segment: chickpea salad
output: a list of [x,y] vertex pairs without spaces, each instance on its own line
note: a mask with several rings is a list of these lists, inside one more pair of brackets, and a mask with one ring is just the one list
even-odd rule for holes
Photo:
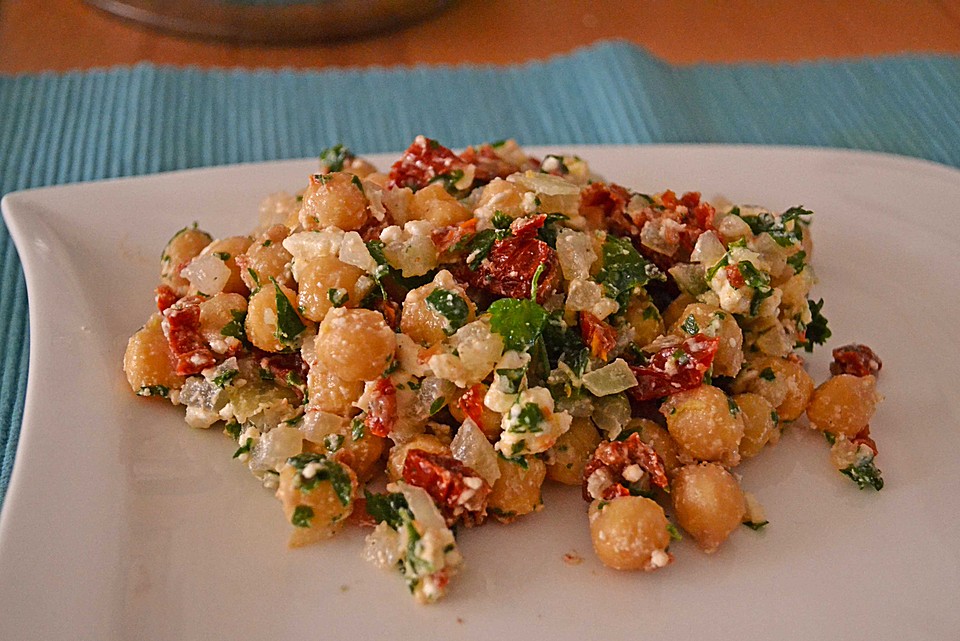
[[194,224],[175,233],[162,252],[155,310],[128,342],[122,368],[134,393],[183,406],[189,427],[222,429],[235,444],[231,455],[277,496],[293,548],[318,543],[342,531],[366,531],[361,555],[381,568],[398,572],[419,603],[440,599],[463,564],[457,538],[492,519],[506,524],[543,509],[540,490],[546,482],[576,486],[585,501],[584,522],[601,563],[619,570],[658,570],[673,563],[670,543],[688,534],[705,553],[713,553],[735,530],[768,526],[763,507],[742,486],[736,466],[773,446],[791,425],[822,431],[833,465],[861,489],[884,487],[869,426],[879,400],[876,380],[883,363],[868,346],[854,344],[834,349],[830,377],[818,386],[804,368],[803,354],[831,337],[821,300],[813,301],[811,212],[798,205],[782,212],[703,199],[698,192],[642,192],[604,180],[577,156],[530,157],[514,140],[479,145],[458,153],[420,135],[385,173],[341,145],[325,150],[302,192],[268,196],[248,234],[216,239]]

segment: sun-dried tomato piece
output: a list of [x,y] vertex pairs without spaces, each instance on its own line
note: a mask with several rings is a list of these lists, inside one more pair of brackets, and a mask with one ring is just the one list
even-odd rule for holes
[[418,449],[410,449],[406,455],[402,473],[403,478],[407,483],[423,488],[432,498],[449,526],[461,520],[468,525],[479,525],[485,519],[487,502],[491,489],[489,484],[474,470],[451,456],[433,453]]
[[472,286],[498,296],[522,299],[530,298],[533,280],[541,266],[537,284],[536,301],[542,304],[555,290],[560,278],[559,262],[555,252],[550,246],[535,237],[536,221],[520,228],[520,236],[515,235],[495,242],[486,258],[475,272],[464,266],[455,270],[455,276]]
[[203,300],[198,297],[184,297],[163,312],[162,327],[171,350],[177,361],[176,374],[183,376],[196,374],[216,363],[216,357],[200,334],[200,304]]
[[159,285],[155,291],[155,301],[159,312],[163,312],[174,304],[179,298],[172,288],[167,285]]
[[457,154],[433,140],[420,135],[414,141],[401,157],[391,168],[389,175],[388,187],[409,187],[415,191],[427,186],[438,178],[444,176],[451,176],[458,171],[465,171],[467,164]]
[[462,161],[475,165],[475,182],[481,184],[485,184],[496,178],[504,178],[520,170],[520,167],[501,158],[490,144],[484,143],[477,148],[469,147],[460,155]]
[[692,389],[702,384],[703,376],[711,366],[719,345],[719,339],[699,334],[684,340],[681,344],[664,348],[651,355],[646,365],[630,366],[639,384],[627,391],[636,401],[645,401],[657,399],[682,391]]
[[680,204],[689,209],[693,209],[700,204],[701,194],[700,192],[692,191],[690,192],[685,192],[679,200]]
[[484,407],[483,403],[486,392],[486,387],[482,384],[478,383],[462,394],[457,401],[458,408],[478,425],[481,425],[481,421]]
[[385,321],[389,327],[395,331],[399,330],[401,313],[400,305],[392,300],[378,299],[373,303],[373,309],[381,313],[384,317]]
[[746,282],[739,268],[739,265],[729,265],[724,268],[726,273],[727,279],[731,286],[738,289],[745,286]]
[[365,426],[376,436],[387,437],[395,427],[398,420],[398,411],[396,395],[396,388],[388,377],[380,377],[375,385],[364,422]]
[[545,225],[547,218],[547,214],[538,214],[528,217],[519,218],[511,222],[510,229],[513,236],[519,239],[525,239],[535,237],[540,229]]
[[431,238],[439,253],[443,253],[456,245],[468,237],[476,233],[476,228],[479,221],[475,217],[461,223],[435,229],[431,233]]
[[581,312],[579,316],[579,324],[581,335],[585,344],[589,347],[591,354],[596,357],[606,361],[617,342],[617,333],[616,329],[590,312]]
[[649,489],[650,484],[663,488],[669,484],[663,464],[654,449],[642,441],[638,433],[633,433],[623,441],[602,441],[584,468],[582,486],[582,497],[588,501],[596,499],[611,500],[616,497],[630,494],[630,487],[644,490]]
[[612,183],[595,182],[588,185],[581,190],[580,198],[579,213],[586,218],[591,228],[605,229],[619,236],[638,236],[640,232],[640,226],[625,213],[627,205],[631,198],[630,192],[622,186]]
[[274,380],[292,389],[302,400],[305,393],[305,388],[309,371],[309,364],[304,360],[299,352],[287,353],[269,353],[256,350],[259,360],[259,364],[262,369],[270,372]]
[[870,448],[873,452],[874,456],[878,455],[878,448],[876,443],[870,435],[869,425],[867,425],[851,439],[851,443],[857,446],[864,445]]
[[832,375],[847,374],[861,377],[869,375],[877,376],[878,372],[882,369],[882,362],[872,349],[864,345],[858,344],[851,344],[832,349],[833,361],[830,366],[830,371]]

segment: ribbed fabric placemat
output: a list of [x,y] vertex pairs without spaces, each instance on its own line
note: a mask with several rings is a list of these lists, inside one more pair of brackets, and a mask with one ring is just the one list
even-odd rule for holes
[[[361,153],[401,150],[420,132],[453,147],[513,136],[525,144],[697,142],[784,144],[859,148],[905,154],[960,167],[960,58],[915,56],[792,65],[724,65],[670,66],[625,43],[604,43],[544,62],[510,67],[409,68],[313,72],[205,71],[138,66],[104,71],[0,77],[0,194],[24,188],[229,163],[309,156],[338,141]],[[20,263],[5,227],[0,226],[0,508],[11,473],[23,409],[28,363],[27,299]]]

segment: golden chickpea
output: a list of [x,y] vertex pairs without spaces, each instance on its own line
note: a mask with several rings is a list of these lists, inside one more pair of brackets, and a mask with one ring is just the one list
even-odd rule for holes
[[551,450],[553,456],[547,466],[547,478],[568,485],[580,485],[582,481],[583,468],[601,442],[600,434],[589,418],[575,416],[568,431],[561,435]]
[[230,276],[222,290],[223,293],[234,293],[247,295],[249,291],[241,276],[239,267],[236,261],[237,257],[246,252],[252,242],[250,238],[245,236],[236,236],[215,240],[202,250],[199,256],[216,255],[223,258],[224,264],[230,269]]
[[524,464],[498,456],[497,461],[501,474],[493,486],[488,499],[488,512],[503,523],[513,522],[516,518],[542,509],[541,489],[546,473],[546,466],[542,460],[532,457],[524,459]]
[[282,242],[289,234],[289,230],[285,225],[279,224],[271,227],[255,239],[246,252],[237,257],[237,264],[240,269],[240,275],[244,283],[250,291],[256,291],[259,287],[269,284],[272,279],[285,286],[290,287],[294,285],[290,267],[292,256],[283,246]]
[[[349,467],[338,462],[317,456],[316,463],[306,463],[302,470],[288,464],[281,470],[276,496],[280,500],[285,517],[295,528],[289,540],[290,547],[301,547],[329,538],[342,528],[346,519],[352,512],[358,488],[358,482],[355,474]],[[309,470],[312,465],[318,469]]]
[[776,410],[782,421],[795,421],[804,412],[813,392],[813,380],[799,362],[772,356],[761,356],[750,360],[739,373],[731,388],[734,393],[754,392],[766,398]]
[[346,417],[350,417],[358,411],[353,405],[362,395],[364,388],[363,380],[346,381],[328,368],[321,362],[317,362],[309,368],[307,382],[307,392],[310,405],[322,411]]
[[394,445],[390,450],[387,463],[387,470],[388,478],[392,481],[401,480],[407,453],[413,449],[418,449],[429,453],[451,455],[449,444],[442,441],[434,434],[417,434],[410,440],[403,443]]
[[320,325],[316,341],[317,356],[327,369],[348,381],[370,381],[380,376],[387,366],[396,349],[396,336],[380,313],[371,310],[336,308],[329,311]]
[[603,564],[616,570],[637,570],[652,571],[668,565],[673,559],[666,550],[671,541],[667,520],[662,508],[651,499],[634,496],[620,496],[609,502],[593,501],[590,506],[588,515],[592,542],[595,552]]
[[332,226],[345,231],[355,231],[363,227],[369,219],[367,199],[357,177],[341,171],[328,174],[311,176],[309,185],[303,195],[302,206],[299,215],[300,224],[306,230],[319,230]]
[[[341,433],[334,434],[322,443],[316,443],[304,439],[303,451],[328,456],[334,460],[347,466],[355,473],[360,484],[364,484],[373,478],[382,468],[380,461],[387,448],[387,439],[370,433],[365,427],[355,432],[351,425]],[[332,446],[336,448],[331,452],[328,446]],[[353,438],[356,433],[360,438]]]
[[871,375],[860,377],[847,374],[840,374],[829,379],[817,388],[806,410],[811,425],[815,428],[838,436],[842,435],[850,439],[867,426],[875,411],[880,398],[876,391],[876,378]]
[[722,390],[709,385],[702,385],[696,388],[670,395],[659,409],[666,418],[668,432],[677,444],[680,461],[691,462],[696,460],[719,461],[727,465],[736,465],[739,461],[738,446],[745,430],[739,411]]
[[223,354],[240,347],[240,341],[229,330],[224,334],[224,330],[232,323],[236,323],[238,318],[242,318],[246,314],[247,306],[247,301],[242,295],[232,293],[228,294],[220,293],[201,303],[200,308],[200,334],[215,352]]
[[123,368],[129,383],[134,392],[145,394],[162,391],[162,387],[168,390],[181,389],[186,378],[176,375],[176,360],[169,348],[169,344],[163,333],[161,323],[162,319],[159,313],[153,313],[145,325],[129,339],[125,353]]
[[182,297],[188,293],[189,283],[186,279],[180,276],[180,269],[201,252],[213,239],[207,232],[194,228],[184,228],[176,233],[168,242],[161,256],[160,278],[162,283],[168,285],[178,296]]
[[685,466],[678,471],[671,485],[671,496],[676,517],[679,523],[694,539],[704,552],[713,553],[741,523],[746,511],[746,505],[744,495],[736,479],[720,465],[715,463],[702,463]]
[[625,313],[625,319],[635,331],[634,342],[641,347],[649,344],[664,333],[663,321],[659,312],[652,302],[640,296],[635,296],[631,300]]
[[776,442],[778,434],[779,421],[773,406],[764,398],[758,394],[752,393],[736,394],[731,398],[739,408],[744,425],[744,435],[740,442],[739,449],[741,459],[751,458],[759,454],[768,442]]
[[341,307],[353,308],[358,306],[369,291],[371,283],[368,279],[360,279],[366,273],[359,268],[342,262],[335,256],[323,255],[312,260],[308,263],[298,266],[299,282],[298,302],[305,317],[318,322],[323,320],[329,310],[334,307],[333,300],[339,300]]
[[635,418],[626,425],[626,431],[637,431],[642,442],[652,447],[662,461],[666,474],[671,477],[682,464],[679,459],[677,444],[666,429],[649,419]]
[[414,193],[410,206],[410,220],[427,220],[438,226],[445,226],[452,225],[469,220],[472,216],[471,212],[454,197],[448,193],[440,183],[433,183]]
[[[483,383],[478,383],[480,392],[478,396],[481,403],[480,422],[477,424],[481,431],[491,442],[495,442],[499,439],[502,429],[502,415],[481,404],[485,396],[489,386]],[[451,414],[458,423],[462,424],[468,417],[458,404],[460,397],[468,392],[470,389],[457,390],[456,395],[447,406]]]
[[696,299],[688,294],[682,293],[671,302],[663,312],[662,316],[663,322],[665,327],[672,327],[678,320],[682,320],[681,315],[688,305],[697,302]]
[[[254,346],[269,352],[283,352],[293,347],[307,325],[297,311],[296,295],[290,288],[272,284],[261,289],[249,298],[245,327],[247,337]],[[278,288],[290,305],[284,307],[282,320],[278,311]],[[304,328],[298,333],[288,337],[297,327]]]
[[[719,308],[701,303],[695,303],[687,306],[681,313],[677,321],[671,326],[670,333],[686,338],[700,332],[719,339],[719,344],[713,363],[713,373],[717,376],[735,376],[740,370],[743,360],[743,334],[736,320],[732,314],[723,311]],[[692,316],[693,322],[688,321]]]
[[[448,272],[441,272],[446,278],[439,276],[432,282],[407,292],[403,306],[400,325],[401,331],[409,336],[415,341],[425,346],[431,346],[442,341],[448,336],[456,332],[459,327],[476,319],[475,305],[463,289]],[[456,304],[458,298],[463,304],[462,308],[466,310],[466,315],[461,319],[448,319],[428,298],[438,289],[447,293],[445,298]]]

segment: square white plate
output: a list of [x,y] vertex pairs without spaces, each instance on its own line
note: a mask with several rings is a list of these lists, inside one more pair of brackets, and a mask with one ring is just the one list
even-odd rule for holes
[[[960,398],[958,394],[960,239],[955,211],[960,201],[960,172],[920,160],[834,150],[700,146],[552,148],[578,154],[608,178],[641,191],[690,190],[778,209],[801,204],[814,211],[815,265],[834,337],[809,360],[816,380],[825,379],[830,347],[856,341],[871,345],[885,361],[879,388],[886,397],[873,422],[886,488],[862,492],[831,468],[823,438],[801,427],[789,428],[780,445],[736,470],[765,506],[771,523],[759,534],[742,527],[713,557],[699,553],[688,540],[672,546],[677,562],[657,574],[621,573],[602,567],[592,554],[583,504],[576,488],[549,488],[544,511],[509,526],[493,525],[459,534],[468,567],[453,581],[448,600],[429,608],[414,604],[398,575],[378,571],[359,558],[364,533],[348,530],[327,544],[291,551],[278,503],[230,456],[234,447],[217,430],[196,431],[184,426],[181,409],[132,396],[120,368],[126,339],[150,314],[161,246],[176,229],[195,221],[216,236],[243,233],[254,226],[258,201],[270,192],[301,187],[315,160],[214,168],[27,191],[6,196],[2,209],[21,256],[28,284],[32,339],[27,404],[14,473],[0,524],[0,639],[251,639],[590,638],[839,639],[948,639],[960,635]],[[582,565],[564,563],[568,551],[583,556]],[[384,168],[392,157],[373,157]]]

